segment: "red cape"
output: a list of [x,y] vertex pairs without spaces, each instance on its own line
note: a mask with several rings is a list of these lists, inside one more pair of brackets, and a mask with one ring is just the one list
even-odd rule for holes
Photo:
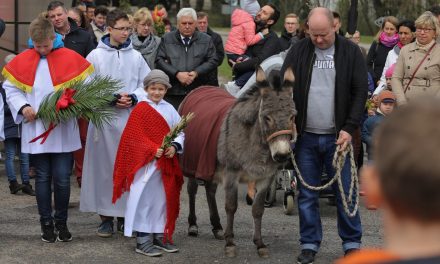
[[[84,79],[94,71],[93,66],[85,59],[80,55],[74,51],[66,48],[59,48],[50,52],[46,57],[48,64],[49,70],[53,85],[56,90],[68,87],[72,82]],[[37,67],[41,58],[40,54],[34,49],[28,49],[18,55],[3,68],[2,73],[4,77],[17,87],[25,92],[30,93],[34,84]]]
[[[138,170],[153,160],[157,150],[161,145],[164,138],[170,130],[169,126],[162,116],[146,102],[140,102],[134,109],[130,115],[120,141],[115,162],[113,180],[114,185],[112,202],[114,203],[121,197],[124,192],[129,191],[135,175]],[[163,156],[157,160],[157,166],[161,171],[166,197],[166,221],[164,233],[164,240],[171,240],[175,227],[175,223],[179,213],[180,197],[180,193],[183,183],[183,176],[176,156],[170,159]]]

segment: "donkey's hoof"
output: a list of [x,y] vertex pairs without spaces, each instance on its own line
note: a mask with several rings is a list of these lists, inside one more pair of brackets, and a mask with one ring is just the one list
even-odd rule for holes
[[259,257],[264,258],[269,258],[269,251],[267,247],[263,247],[258,249],[257,249]]
[[236,257],[237,253],[236,252],[236,247],[234,246],[226,246],[225,249],[225,254],[226,256],[231,258]]
[[197,237],[198,235],[198,226],[196,225],[190,225],[188,229],[188,235],[190,236]]
[[225,239],[223,230],[221,229],[217,230],[214,230],[212,231],[215,238],[215,239],[219,240],[223,240]]

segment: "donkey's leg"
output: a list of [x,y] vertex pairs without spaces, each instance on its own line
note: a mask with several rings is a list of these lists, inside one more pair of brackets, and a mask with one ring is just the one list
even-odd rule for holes
[[254,220],[254,234],[253,241],[257,248],[259,256],[265,258],[269,257],[269,252],[266,246],[263,242],[261,234],[261,230],[262,218],[265,208],[264,207],[264,202],[268,188],[271,183],[273,179],[274,175],[268,177],[261,181],[257,182],[257,189],[258,191],[255,198],[252,208],[252,213]]
[[195,200],[198,188],[198,186],[195,178],[189,177],[188,176],[187,189],[187,190],[189,198],[189,211],[188,222],[189,226],[188,231],[188,235],[193,236],[197,236],[198,234],[197,219],[195,211]]
[[215,198],[217,187],[217,183],[216,183],[211,180],[212,181],[206,181],[205,186],[206,194],[209,210],[210,217],[210,221],[212,226],[212,231],[216,239],[223,240],[224,238],[223,229],[221,224],[216,201],[216,196]]
[[235,245],[233,241],[234,236],[233,231],[234,215],[237,209],[238,182],[238,178],[236,174],[232,171],[226,169],[224,178],[225,200],[225,208],[227,216],[227,225],[225,233],[225,238],[226,242],[225,251],[226,256],[231,257],[236,257],[236,250]]

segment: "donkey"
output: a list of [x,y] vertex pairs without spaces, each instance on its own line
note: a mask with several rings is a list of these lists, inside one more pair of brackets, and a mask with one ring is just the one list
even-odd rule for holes
[[254,231],[253,240],[257,248],[260,257],[269,257],[269,252],[261,237],[261,223],[264,210],[264,200],[268,189],[275,176],[280,164],[284,162],[290,157],[291,147],[291,142],[296,140],[295,116],[297,112],[292,98],[293,90],[294,75],[290,67],[286,71],[282,82],[278,70],[272,70],[267,79],[261,67],[256,72],[256,84],[241,96],[230,110],[222,125],[218,143],[217,154],[218,162],[216,177],[221,177],[225,192],[225,207],[227,215],[227,226],[225,232],[226,247],[225,254],[230,257],[236,256],[236,249],[233,239],[234,235],[233,231],[234,215],[237,209],[237,188],[241,178],[256,182],[257,192],[252,208],[252,213],[254,220]]
[[[185,151],[181,161],[184,174],[189,177],[188,188],[190,213],[188,219],[189,227],[188,234],[197,236],[198,232],[195,211],[195,196],[197,192],[196,178],[204,180],[212,227],[215,238],[223,240],[223,229],[220,223],[215,196],[218,182],[223,181],[226,195],[225,206],[227,214],[226,245],[226,255],[235,256],[235,246],[233,242],[233,224],[234,214],[237,209],[237,191],[238,183],[242,180],[256,181],[258,191],[254,201],[252,211],[255,223],[254,242],[257,246],[260,257],[268,257],[268,252],[261,238],[261,220],[264,210],[264,199],[266,192],[276,173],[280,164],[287,160],[290,156],[291,149],[290,145],[291,141],[296,139],[296,132],[294,121],[296,114],[295,106],[292,98],[294,77],[292,70],[287,69],[282,83],[278,70],[271,70],[267,79],[263,70],[259,67],[256,72],[256,83],[237,100],[225,91],[215,87],[201,87],[191,92],[182,103],[179,108],[179,114],[186,114],[194,111],[197,117],[186,127]],[[210,155],[213,159],[206,159]]]

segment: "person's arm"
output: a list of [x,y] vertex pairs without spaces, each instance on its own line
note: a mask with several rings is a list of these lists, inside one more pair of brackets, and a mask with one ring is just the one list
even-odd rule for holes
[[216,50],[213,43],[211,38],[209,42],[208,47],[207,54],[205,55],[205,59],[203,63],[197,66],[194,70],[198,75],[205,75],[209,73],[214,70],[217,66],[218,62],[218,59],[216,55]]
[[366,59],[368,71],[374,76],[373,65],[374,65],[374,61],[376,57],[377,42],[375,41],[373,41],[370,47],[367,55],[367,59]]
[[359,125],[362,119],[364,113],[366,102],[368,95],[368,91],[367,68],[363,62],[363,58],[360,49],[355,48],[353,53],[349,54],[353,57],[353,71],[350,90],[351,93],[350,98],[350,107],[348,115],[344,125],[342,126],[342,130],[348,132],[351,136],[354,131]]
[[15,123],[18,124],[22,122],[24,118],[24,116],[22,112],[26,107],[30,107],[30,105],[26,97],[25,92],[19,89],[10,82],[8,80],[4,82],[3,86],[5,90],[6,94],[6,101],[8,104]]
[[257,43],[262,39],[264,38],[264,37],[263,33],[259,32],[256,35],[255,32],[255,24],[253,21],[249,21],[251,22],[241,24],[240,26],[242,29],[243,34],[244,36],[245,42],[247,46],[251,46]]
[[237,73],[244,73],[250,71],[254,71],[256,66],[258,65],[267,58],[275,54],[279,53],[279,45],[278,36],[274,35],[267,38],[263,48],[253,57],[245,61],[236,64],[233,68],[234,72]]
[[220,66],[223,62],[225,55],[223,43],[221,36],[217,34],[216,41],[215,46],[217,58],[218,60],[217,65]]
[[167,53],[164,39],[162,37],[162,40],[159,46],[155,61],[156,65],[156,68],[161,70],[163,71],[170,77],[172,76],[176,78],[176,76],[178,72],[177,68],[170,64],[170,61],[167,55]]
[[397,102],[398,105],[402,105],[407,103],[407,100],[404,92],[403,81],[404,76],[405,72],[405,60],[406,54],[405,54],[401,51],[396,63],[391,81],[392,90],[396,96]]
[[371,126],[372,122],[372,118],[375,118],[373,117],[369,117],[364,123],[362,129],[361,138],[362,142],[363,142],[368,145],[366,146],[371,146],[372,131]]
[[87,31],[83,31],[86,32],[88,36],[86,44],[85,57],[87,57],[87,56],[91,51],[95,49],[97,45],[95,45],[92,35],[88,32]]

